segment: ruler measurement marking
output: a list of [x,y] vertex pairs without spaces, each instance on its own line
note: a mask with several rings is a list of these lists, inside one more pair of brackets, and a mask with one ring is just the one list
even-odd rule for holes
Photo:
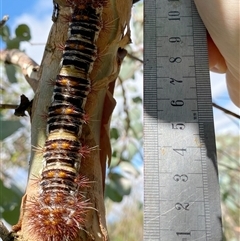
[[[193,50],[185,48],[189,48],[201,46],[201,41],[196,41],[197,36],[202,36],[201,28],[196,30],[195,17],[193,9],[193,2],[189,0],[184,0],[180,1],[176,0],[150,0],[145,3],[145,14],[146,18],[145,25],[145,32],[147,32],[145,43],[145,47],[149,47],[150,43],[156,43],[156,45],[146,48],[145,55],[145,67],[150,66],[150,62],[152,64],[148,71],[143,75],[147,77],[147,83],[144,89],[144,94],[148,95],[149,97],[145,99],[144,105],[147,110],[147,116],[150,115],[154,118],[158,118],[158,113],[172,113],[176,116],[182,116],[182,107],[183,105],[185,110],[193,101],[197,100],[197,109],[189,111],[196,112],[194,120],[182,118],[177,121],[173,120],[170,122],[184,123],[184,126],[174,126],[175,132],[174,140],[182,140],[182,139],[186,130],[186,134],[191,124],[196,125],[194,124],[208,121],[211,125],[212,117],[209,118],[209,110],[204,102],[207,96],[209,100],[208,94],[201,94],[203,90],[209,88],[203,84],[198,84],[199,73],[202,72],[202,68],[198,68],[199,59],[194,59],[195,64],[190,63],[188,66],[187,63],[192,56],[188,52]],[[170,141],[171,144],[166,147],[161,146],[164,149],[169,149],[168,155],[172,156],[171,149],[177,148],[175,142],[171,143],[171,138],[169,140],[165,140],[167,127],[161,126],[166,122],[168,125],[171,115],[167,117],[165,119],[163,115],[163,120],[157,119],[157,121],[147,117],[144,120],[151,121],[151,125],[145,125],[148,129],[144,131],[145,137],[145,141],[150,143],[151,148],[144,152],[145,157],[150,161],[145,163],[145,171],[150,173],[151,177],[146,177],[147,182],[145,185],[145,210],[144,221],[145,229],[144,240],[150,240],[148,241],[159,240],[167,241],[176,240],[177,236],[183,241],[189,241],[190,239],[181,236],[187,235],[191,237],[195,240],[206,237],[208,241],[211,240],[211,233],[216,231],[212,229],[213,223],[215,224],[210,217],[211,214],[210,209],[212,210],[213,206],[208,204],[209,200],[209,194],[208,190],[209,180],[208,164],[206,162],[206,152],[204,148],[205,142],[200,140],[206,135],[205,125],[198,128],[199,134],[194,135],[199,137],[199,147],[192,147],[186,144],[186,149],[191,149],[200,150],[195,159],[196,163],[200,163],[202,168],[202,173],[197,174],[192,174],[186,173],[196,180],[196,175],[199,177],[200,182],[204,187],[195,187],[196,190],[201,188],[203,193],[204,201],[195,202],[195,204],[200,203],[204,204],[204,213],[206,214],[201,216],[205,218],[205,229],[203,229],[204,234],[196,236],[192,236],[192,230],[197,230],[190,224],[191,228],[191,232],[185,232],[184,227],[179,227],[178,230],[170,229],[163,229],[169,232],[164,234],[162,234],[163,228],[160,222],[166,222],[159,219],[163,210],[161,206],[162,197],[161,189],[169,188],[168,184],[164,185],[160,182],[158,183],[160,176],[158,175],[172,176],[174,172],[161,173],[167,170],[158,164],[165,162],[164,156],[158,154],[163,150],[159,149],[163,141],[159,137],[168,142]],[[169,98],[158,96],[159,93],[163,91],[166,86],[158,86],[156,79],[159,79],[159,72],[165,71],[165,67],[172,76],[161,77],[162,79],[166,79],[170,77],[175,77],[181,75],[181,80],[190,79],[195,83],[196,87],[192,86],[185,88],[190,85],[186,82],[186,86],[182,84],[182,90],[178,95],[183,94],[182,98],[174,97],[174,92],[172,98]],[[169,25],[169,30],[172,26],[181,24],[181,19],[187,19],[185,18],[192,20],[191,24],[190,24],[184,20],[185,27],[182,28],[186,32],[172,36],[180,36],[183,42],[191,42],[182,47],[186,52],[183,57],[183,53],[177,54],[177,49],[174,47],[168,50],[169,57],[174,56],[173,54],[176,53],[175,59],[171,59],[173,63],[169,69],[170,65],[165,63],[168,59],[165,46],[167,41],[172,35],[168,33],[164,35],[160,33],[166,31],[166,29],[162,23]],[[189,75],[189,70],[187,70],[188,77],[182,72],[177,70],[177,65],[186,70],[186,68],[196,70]],[[192,89],[196,90],[197,99],[191,96],[186,96],[188,89]],[[163,219],[167,222],[170,222],[171,212],[167,212]],[[173,193],[172,194],[180,195],[181,198],[185,193],[185,189],[180,188],[179,192]],[[192,206],[192,208],[198,208],[193,210],[196,216],[199,216],[201,208],[199,207]],[[201,51],[196,51],[194,48],[194,57],[197,53],[201,58],[205,58],[206,54],[201,54]],[[170,160],[170,162],[175,160],[176,154],[184,163],[184,159],[179,153],[175,153],[174,159]],[[156,57],[157,49],[161,48],[163,52]],[[147,207],[149,202],[152,205],[157,205],[155,209]],[[177,215],[174,219],[178,218],[180,220],[183,214],[182,213]],[[190,15],[186,14],[186,9],[191,10]],[[190,186],[192,191],[194,188],[193,182]],[[186,155],[192,155],[190,150],[187,150],[191,153],[186,152]],[[164,61],[159,59],[159,56],[163,56]],[[170,123],[169,133],[173,133],[172,132]],[[147,210],[154,210],[153,213],[147,212]],[[149,133],[149,128],[155,132]],[[159,108],[162,104],[165,108]],[[163,202],[169,202],[169,198]],[[177,202],[171,198],[171,202]],[[179,171],[182,164],[179,164]],[[151,35],[151,31],[156,34]],[[147,101],[150,97],[152,101]],[[149,224],[154,224],[154,228]],[[220,237],[219,232],[216,237]],[[156,10],[160,5],[162,7]],[[172,100],[168,105],[166,103]],[[168,46],[172,46],[168,42]],[[195,215],[191,217],[195,219]],[[194,41],[191,40],[192,36]],[[168,112],[164,109],[167,108]],[[150,171],[152,168],[154,171]],[[171,23],[167,21],[172,21]],[[215,240],[219,241],[220,239]]]

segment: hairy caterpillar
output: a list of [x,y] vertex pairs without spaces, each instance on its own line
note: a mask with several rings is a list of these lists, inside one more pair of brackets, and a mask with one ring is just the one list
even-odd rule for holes
[[40,240],[47,241],[59,241],[61,240],[72,241],[76,239],[80,229],[84,230],[84,222],[87,211],[91,207],[88,201],[85,197],[82,189],[88,187],[88,183],[87,179],[80,176],[79,172],[81,165],[81,161],[83,154],[83,145],[80,140],[83,125],[86,121],[85,106],[87,98],[91,88],[91,80],[89,76],[92,70],[94,62],[97,57],[97,49],[96,44],[101,28],[101,18],[102,10],[106,3],[106,0],[80,0],[72,1],[68,0],[67,3],[71,8],[72,14],[68,30],[68,38],[63,48],[63,52],[60,71],[56,78],[51,104],[48,110],[47,125],[47,139],[43,148],[43,167],[39,183],[39,192],[38,197],[32,199],[27,211],[28,226],[29,232]]

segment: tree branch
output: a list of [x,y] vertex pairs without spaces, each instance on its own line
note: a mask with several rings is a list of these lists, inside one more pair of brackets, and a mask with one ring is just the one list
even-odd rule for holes
[[0,28],[2,28],[8,20],[10,18],[8,17],[10,16],[7,15],[3,16],[2,20],[0,22]]
[[136,60],[143,64],[143,60],[142,60],[135,56],[129,53],[128,52],[127,56],[132,59],[135,60]]
[[239,115],[224,108],[214,103],[212,103],[213,107],[214,107],[226,113],[227,114],[239,119],[240,119],[240,115]]
[[15,109],[19,106],[18,105],[6,104],[1,104],[0,102],[0,109]]
[[12,49],[10,50],[4,50],[0,51],[0,60],[6,63],[7,64],[11,64],[18,65],[21,69],[24,76],[27,81],[32,88],[35,93],[38,86],[38,78],[39,80],[38,72],[39,68],[38,64],[24,53],[17,49]]

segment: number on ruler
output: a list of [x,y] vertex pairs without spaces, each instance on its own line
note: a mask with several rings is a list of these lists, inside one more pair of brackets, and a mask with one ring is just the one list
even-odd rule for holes
[[169,42],[173,43],[180,42],[181,42],[181,38],[179,37],[170,37],[169,40]]
[[181,175],[177,174],[175,175],[174,175],[173,179],[177,182],[181,180],[181,181],[186,182],[188,181],[188,176],[184,174]]
[[177,101],[172,100],[171,103],[172,106],[183,106],[184,104],[185,103],[181,100],[175,100]]
[[181,63],[182,60],[181,57],[170,57],[169,60],[169,62],[174,63]]
[[[176,232],[177,236],[181,236],[179,237],[184,236],[191,236],[191,233],[189,232]],[[187,238],[182,238],[182,241],[188,240],[187,239]]]
[[180,211],[180,210],[185,209],[183,210],[189,211],[189,203],[182,203],[184,204],[180,203],[176,203],[175,206],[176,209]]
[[176,123],[178,124],[172,123],[172,129],[176,129],[183,130],[185,129],[185,125],[182,123]]
[[170,82],[171,84],[175,85],[175,82],[180,83],[184,82],[181,80],[177,80],[173,78],[169,78],[171,79]]
[[174,151],[182,156],[184,156],[184,152],[186,152],[186,149],[173,149]]
[[178,11],[169,11],[168,14],[168,19],[171,20],[180,20],[180,12]]

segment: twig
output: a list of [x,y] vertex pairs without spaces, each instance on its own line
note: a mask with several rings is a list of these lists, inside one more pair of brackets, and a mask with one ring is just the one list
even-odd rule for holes
[[[125,132],[126,132],[125,136],[127,137],[130,129],[131,130],[132,130],[134,136],[137,137],[137,133],[135,132],[134,127],[133,129],[131,125],[130,114],[128,109],[127,102],[126,91],[124,87],[123,81],[119,75],[118,80],[119,80],[122,91],[123,102],[124,110],[124,111],[126,115],[125,122],[126,120],[126,125]],[[127,144],[128,143],[124,142],[124,145],[123,145],[121,153],[123,153],[123,152],[126,148]],[[118,166],[121,162],[121,157],[116,164],[115,166]]]
[[142,60],[135,56],[129,53],[128,52],[127,56],[132,59],[135,60],[136,60],[143,64],[143,60]]
[[32,88],[35,93],[38,86],[38,73],[39,67],[37,63],[24,53],[17,49],[12,49],[10,50],[4,50],[0,51],[0,60],[3,61],[8,64],[14,64],[19,66],[22,70],[22,72],[25,77],[25,78],[29,84]]
[[237,168],[233,168],[223,163],[219,162],[219,164],[217,165],[227,168],[229,170],[234,171],[238,173],[239,173],[240,170]]
[[225,151],[221,149],[218,149],[218,152],[225,156],[231,161],[237,164],[238,164],[238,161],[233,158],[232,157],[232,156]]
[[239,115],[224,108],[214,103],[212,103],[213,107],[214,107],[224,112],[229,115],[234,116],[236,118],[240,119],[240,115]]
[[27,42],[32,46],[36,46],[45,45],[47,43],[39,43]]
[[120,75],[118,78],[121,86],[123,99],[124,111],[126,115],[126,121],[127,125],[125,129],[126,133],[126,136],[128,136],[128,133],[130,129],[131,129],[135,137],[137,137],[137,133],[135,131],[132,127],[131,125],[130,114],[128,108],[127,102],[126,91],[124,87],[123,81],[120,77]]
[[7,15],[3,16],[2,20],[0,22],[0,28],[2,28],[8,20],[10,18],[8,17],[10,16]]
[[0,109],[16,109],[19,105],[5,104],[0,104]]
[[130,116],[129,113],[127,104],[126,91],[123,85],[123,81],[120,76],[118,77],[122,91],[123,101],[124,111],[126,115],[126,123],[127,125],[125,130],[127,134],[130,128],[130,121],[131,123],[129,116]]

